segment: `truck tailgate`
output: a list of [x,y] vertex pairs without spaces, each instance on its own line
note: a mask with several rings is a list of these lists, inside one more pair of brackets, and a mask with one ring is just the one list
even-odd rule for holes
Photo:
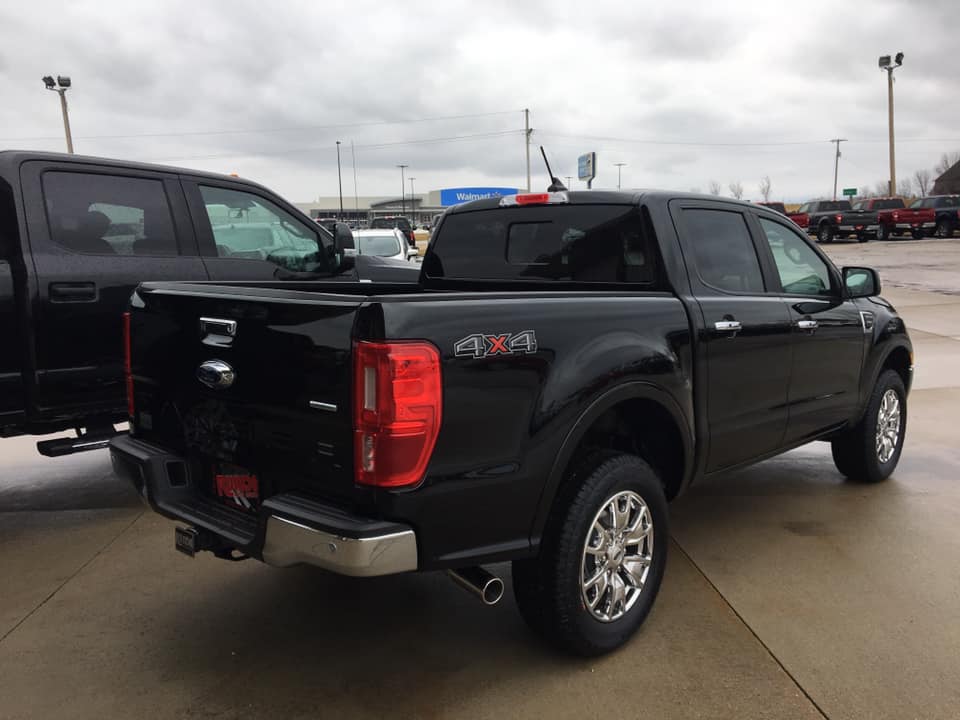
[[[255,475],[261,498],[294,489],[329,498],[354,498],[350,393],[350,355],[354,321],[367,296],[242,287],[171,284],[141,287],[135,295],[130,318],[131,364],[134,387],[134,436],[148,442],[153,441],[188,458],[192,482],[215,496],[216,475]],[[217,374],[204,365],[217,360],[230,368],[216,385]]]

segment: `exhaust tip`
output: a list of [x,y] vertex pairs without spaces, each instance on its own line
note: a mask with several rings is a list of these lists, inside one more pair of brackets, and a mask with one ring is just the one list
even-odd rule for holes
[[447,570],[448,576],[457,584],[477,597],[480,601],[489,606],[495,605],[502,599],[504,592],[504,584],[501,578],[493,575],[480,566]]

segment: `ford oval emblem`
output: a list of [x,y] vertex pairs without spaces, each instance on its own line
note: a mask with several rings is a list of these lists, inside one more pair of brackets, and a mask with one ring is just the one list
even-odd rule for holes
[[228,364],[220,360],[208,360],[201,364],[197,370],[197,377],[200,382],[213,389],[224,389],[230,387],[235,382],[236,375],[232,367]]

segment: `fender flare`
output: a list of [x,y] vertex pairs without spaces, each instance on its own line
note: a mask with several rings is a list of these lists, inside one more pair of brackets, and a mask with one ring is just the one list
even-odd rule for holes
[[683,475],[678,494],[690,484],[694,466],[694,443],[690,423],[676,401],[668,392],[653,384],[641,381],[634,381],[621,384],[607,390],[595,398],[574,422],[564,438],[542,489],[531,531],[532,546],[537,546],[564,475],[576,449],[588,430],[603,413],[621,402],[637,399],[651,400],[661,406],[671,417],[678,428],[683,446],[684,460]]

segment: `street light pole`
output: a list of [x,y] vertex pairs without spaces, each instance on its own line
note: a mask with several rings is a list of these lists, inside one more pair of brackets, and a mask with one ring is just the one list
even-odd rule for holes
[[572,184],[571,186],[572,180],[572,176],[564,176],[567,181],[567,188],[571,190]]
[[65,97],[66,90],[70,88],[72,84],[69,76],[57,76],[56,80],[51,76],[44,76],[42,79],[47,89],[59,93],[67,148],[67,153],[74,154],[71,130],[70,126],[67,101]]
[[879,67],[888,73],[888,115],[889,137],[889,158],[890,168],[889,195],[892,197],[896,195],[895,152],[894,135],[894,126],[893,73],[896,68],[901,66],[905,55],[899,51],[894,57],[891,63],[891,56],[880,56],[879,61]]
[[399,164],[397,165],[401,170],[401,215],[405,215],[405,182],[404,173],[405,169],[410,166],[403,164]]
[[411,216],[412,224],[415,224],[416,212],[416,203],[414,189],[414,185],[415,177],[410,177],[409,181],[411,185]]
[[840,143],[848,140],[845,139],[836,138],[829,141],[836,144],[835,163],[835,170],[833,192],[833,200],[837,200],[838,171],[838,167],[839,159],[841,155],[840,150]]
[[614,163],[614,165],[618,167],[618,179],[617,190],[621,189],[621,173],[622,167],[627,164],[623,162]]
[[339,219],[343,220],[343,199],[342,182],[340,149],[341,141],[337,139],[336,144],[337,157],[338,175],[339,201],[340,216]]

